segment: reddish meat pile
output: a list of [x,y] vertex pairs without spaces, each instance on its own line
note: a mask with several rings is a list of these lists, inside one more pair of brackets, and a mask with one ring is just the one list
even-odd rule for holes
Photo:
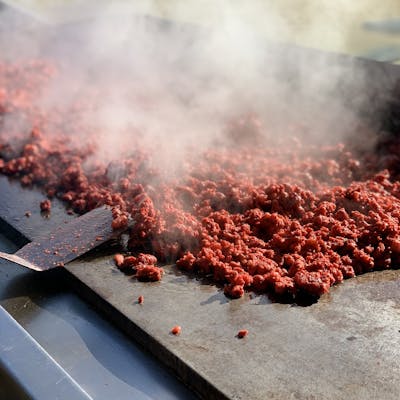
[[160,281],[164,272],[163,269],[155,265],[158,259],[153,255],[140,253],[137,257],[131,256],[124,257],[124,256],[120,254],[115,254],[114,259],[115,263],[119,269],[128,272],[134,272],[137,279],[141,281]]
[[[212,277],[215,282],[224,285],[224,293],[233,298],[241,297],[246,290],[289,296],[294,299],[302,293],[319,296],[344,279],[369,271],[398,267],[400,263],[400,219],[399,144],[395,139],[386,145],[384,157],[376,154],[357,155],[344,145],[324,146],[303,145],[294,140],[286,141],[285,146],[272,145],[272,137],[253,115],[240,119],[226,130],[226,142],[205,150],[202,155],[188,153],[186,171],[180,177],[167,181],[151,165],[157,154],[147,151],[138,138],[134,142],[134,155],[106,164],[89,159],[96,149],[92,146],[78,147],[68,136],[77,130],[95,141],[97,135],[80,121],[79,115],[85,111],[81,103],[66,109],[44,110],[34,101],[40,89],[51,76],[53,69],[43,62],[32,62],[24,66],[0,64],[0,172],[17,178],[25,185],[37,184],[45,190],[49,198],[57,196],[76,212],[82,213],[104,204],[113,206],[114,228],[127,227],[130,216],[135,222],[129,232],[128,246],[133,256],[116,256],[115,261],[120,269],[134,271],[138,279],[161,280],[162,271],[155,262],[175,262],[180,269]],[[233,146],[230,138],[241,147]]]

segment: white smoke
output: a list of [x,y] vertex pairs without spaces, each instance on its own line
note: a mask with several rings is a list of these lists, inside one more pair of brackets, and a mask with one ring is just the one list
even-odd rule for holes
[[[359,124],[358,112],[369,100],[364,88],[368,85],[365,75],[351,60],[340,62],[323,53],[297,52],[285,45],[273,43],[277,40],[286,41],[300,23],[296,19],[296,7],[303,6],[303,2],[287,2],[285,10],[293,9],[285,15],[276,3],[235,1],[169,2],[168,12],[158,0],[137,2],[74,2],[66,8],[71,15],[82,16],[78,22],[43,26],[39,24],[24,30],[20,26],[11,41],[4,40],[0,47],[8,57],[19,58],[44,55],[48,58],[54,58],[60,66],[60,76],[45,92],[40,101],[43,107],[66,107],[95,93],[96,108],[87,110],[86,122],[97,128],[100,147],[98,156],[108,159],[118,157],[127,150],[134,151],[134,140],[138,138],[148,146],[157,149],[157,160],[163,168],[168,167],[173,172],[181,162],[187,146],[196,146],[198,152],[222,137],[227,120],[249,113],[256,113],[266,126],[266,135],[283,136],[292,123],[308,126],[301,134],[301,139],[322,142],[333,137],[341,139],[354,132]],[[311,43],[319,33],[320,20],[324,18],[332,24],[325,29],[321,41],[330,40],[337,46],[348,39],[335,19],[337,15],[326,0],[319,3],[324,9],[304,8],[301,14],[308,24],[301,24],[300,35]],[[343,18],[350,18],[365,7],[363,3],[340,0],[335,7]],[[147,16],[164,13],[178,21],[186,19],[207,21],[201,25],[152,19]],[[1,17],[10,20],[10,14],[6,11]],[[58,15],[62,15],[64,10],[58,8]]]

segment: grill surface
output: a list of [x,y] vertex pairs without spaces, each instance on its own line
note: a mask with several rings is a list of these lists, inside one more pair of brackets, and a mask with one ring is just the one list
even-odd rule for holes
[[[400,388],[398,377],[400,372],[400,335],[398,322],[400,315],[400,271],[375,272],[349,280],[334,288],[317,303],[307,307],[271,303],[265,296],[246,297],[232,301],[228,300],[219,288],[181,273],[173,266],[167,267],[163,281],[156,283],[140,283],[117,271],[112,261],[112,247],[92,253],[67,265],[65,269],[71,273],[59,275],[70,281],[80,295],[92,303],[125,332],[151,352],[174,371],[182,380],[205,398],[258,399],[270,398],[275,399],[397,399]],[[39,203],[44,197],[37,191],[21,188],[18,183],[12,183],[6,178],[0,176],[0,216],[9,233],[20,234],[31,240],[38,240],[52,229],[73,217],[67,215],[62,204],[54,200],[50,219],[40,216]],[[371,70],[369,92],[372,99],[387,94],[399,77],[398,67],[360,61],[356,62]],[[55,30],[48,48],[52,55],[62,52],[64,57],[75,53],[79,37],[76,26],[63,28],[62,36],[70,38],[70,48],[58,49]],[[319,53],[280,47],[279,55],[287,51],[287,70],[282,71],[282,76],[290,76],[300,57],[310,59],[312,63]],[[350,61],[349,73],[344,75],[340,86],[348,88],[350,84],[357,93],[357,85],[352,83],[354,62]],[[178,338],[168,333],[175,324],[182,325],[182,333]],[[249,336],[239,341],[235,336],[239,329],[249,329]],[[136,302],[138,295],[143,295],[146,301],[140,307]],[[366,116],[375,115],[376,108],[368,108]],[[27,209],[33,213],[30,218],[23,217]]]
[[[308,307],[271,303],[265,296],[229,301],[218,288],[178,272],[174,266],[168,267],[162,283],[139,283],[117,271],[112,261],[112,254],[95,252],[66,266],[72,277],[71,281],[81,296],[95,304],[111,320],[173,370],[182,379],[205,398],[258,399],[272,398],[323,399],[396,399],[400,388],[398,377],[400,370],[399,322],[400,312],[400,271],[396,270],[370,273],[344,282],[314,304]],[[38,205],[42,196],[38,191],[23,189],[17,183],[11,184],[7,178],[1,177],[0,192],[6,194],[0,208],[0,217],[29,239],[37,239],[38,233],[64,222],[66,216],[61,204],[53,206],[51,218],[45,220],[40,214]],[[249,329],[249,336],[240,342],[235,336],[238,330],[243,328]],[[178,337],[169,334],[171,327],[177,324],[182,325],[182,334]],[[140,306],[135,302],[139,295],[144,295],[145,303]],[[26,209],[33,211],[30,218],[23,218]]]

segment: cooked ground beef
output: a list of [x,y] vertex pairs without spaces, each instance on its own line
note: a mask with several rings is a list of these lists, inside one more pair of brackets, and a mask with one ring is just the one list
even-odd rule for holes
[[160,281],[164,272],[163,269],[155,265],[157,262],[157,258],[150,254],[145,254],[141,253],[137,256],[127,256],[125,257],[121,254],[114,254],[114,261],[117,267],[121,270],[128,272],[134,272],[137,279],[141,281]]
[[44,200],[40,203],[40,207],[41,211],[45,212],[49,212],[51,209],[51,201],[47,199],[45,200]]
[[203,150],[201,154],[188,153],[185,172],[173,179],[164,180],[162,173],[154,168],[157,151],[150,152],[140,143],[140,135],[133,140],[134,154],[106,164],[89,158],[95,153],[95,146],[78,144],[69,133],[78,131],[95,142],[97,131],[84,125],[79,117],[86,107],[81,104],[64,109],[44,110],[35,101],[38,91],[55,72],[47,63],[37,61],[22,65],[0,64],[0,114],[2,121],[13,120],[13,124],[0,124],[0,173],[18,178],[23,185],[39,185],[49,197],[56,196],[65,201],[67,207],[82,213],[104,204],[113,206],[113,229],[127,228],[129,217],[135,221],[129,231],[129,256],[115,255],[115,263],[120,269],[134,271],[140,280],[160,280],[163,272],[155,262],[175,262],[180,269],[211,277],[217,283],[223,285],[225,294],[233,298],[242,297],[246,290],[293,297],[306,293],[317,297],[327,292],[332,285],[365,272],[400,266],[400,199],[399,164],[400,145],[397,139],[386,141],[384,153],[357,154],[347,145],[340,144],[325,146],[304,144],[296,140],[286,140],[284,146],[268,145],[268,130],[253,116],[241,117],[238,123],[229,123],[225,142]]
[[240,330],[237,335],[238,338],[241,339],[247,336],[248,334],[248,330],[244,329],[242,330]]
[[181,327],[177,325],[178,326],[174,326],[171,330],[171,333],[174,335],[180,335],[181,331]]
[[114,257],[114,261],[117,267],[120,268],[121,268],[124,263],[124,256],[121,254],[115,254]]

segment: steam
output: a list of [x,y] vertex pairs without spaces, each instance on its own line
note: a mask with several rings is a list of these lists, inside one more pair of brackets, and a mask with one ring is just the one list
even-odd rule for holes
[[[44,93],[40,101],[43,108],[69,107],[79,101],[92,98],[96,100],[96,108],[87,107],[84,119],[98,131],[99,145],[97,157],[110,160],[134,149],[137,140],[157,153],[154,162],[172,174],[179,172],[186,149],[195,147],[197,155],[205,148],[228,139],[224,135],[226,123],[235,118],[252,113],[256,114],[264,125],[263,135],[266,143],[276,137],[292,136],[293,130],[288,130],[288,125],[298,124],[306,128],[298,131],[301,140],[321,143],[350,137],[355,132],[358,136],[359,111],[370,103],[366,77],[350,60],[344,61],[312,51],[303,54],[286,45],[269,44],[265,37],[287,39],[294,28],[278,8],[270,7],[266,15],[262,2],[237,2],[227,1],[209,2],[214,7],[209,26],[204,27],[183,23],[173,24],[151,18],[147,15],[161,13],[157,1],[113,3],[96,10],[95,18],[85,21],[43,28],[40,23],[23,30],[13,38],[14,43],[5,40],[1,47],[10,59],[43,54],[58,61],[62,75]],[[307,10],[308,30],[300,33],[305,37],[311,38],[316,36],[315,19],[319,17],[314,11]],[[344,16],[360,11],[361,5],[342,0],[340,6]],[[188,5],[176,2],[170,14],[181,20],[188,12]],[[255,15],[263,15],[264,34],[255,31],[252,20]],[[198,4],[194,4],[191,14],[208,12]],[[347,38],[336,31],[335,43],[345,42]],[[7,11],[1,15],[2,19],[11,20]]]

